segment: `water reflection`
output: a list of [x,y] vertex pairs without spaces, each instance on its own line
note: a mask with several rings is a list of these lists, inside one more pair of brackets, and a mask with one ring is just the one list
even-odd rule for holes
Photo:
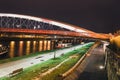
[[48,49],[46,49],[47,45],[46,46],[47,42],[48,41],[44,41],[44,51]]
[[26,55],[29,55],[30,51],[30,46],[31,42],[29,41],[27,41],[26,44]]
[[41,40],[39,41],[10,41],[9,44],[9,50],[8,54],[10,58],[12,58],[18,56],[28,55],[32,53],[34,53],[40,51],[50,50],[53,49],[54,45],[54,42],[49,40]]
[[39,51],[42,51],[43,47],[43,41],[39,41]]
[[23,54],[23,41],[20,41],[19,44],[19,51],[18,49],[19,56],[22,56]]
[[47,50],[50,50],[50,46],[51,42],[49,40],[48,43]]
[[34,41],[33,42],[33,52],[36,52],[36,43],[38,42]]
[[15,41],[11,41],[10,44],[10,50],[9,53],[10,51],[9,55],[11,59],[12,58],[14,57],[15,47]]

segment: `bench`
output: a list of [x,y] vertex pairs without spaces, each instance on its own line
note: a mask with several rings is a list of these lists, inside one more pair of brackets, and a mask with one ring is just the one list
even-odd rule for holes
[[37,59],[44,57],[42,56],[40,56],[38,57],[34,58]]
[[61,56],[64,56],[64,53],[62,53]]
[[14,76],[23,71],[23,68],[18,68],[20,69],[17,69],[13,71],[11,72],[13,73],[9,73],[9,77],[10,77]]

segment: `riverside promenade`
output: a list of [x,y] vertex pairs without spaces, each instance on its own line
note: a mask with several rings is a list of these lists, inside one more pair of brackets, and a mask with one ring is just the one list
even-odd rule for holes
[[[18,69],[23,68],[23,69],[28,67],[33,66],[33,65],[42,63],[42,62],[50,59],[54,57],[54,52],[48,52],[50,53],[42,54],[41,54],[37,56],[23,59],[19,60],[6,63],[0,64],[0,77],[7,76],[8,75],[13,71]],[[78,46],[74,46],[69,48],[58,50],[56,50],[55,54],[56,52],[56,57],[57,57],[63,54],[64,53],[66,53],[70,51],[74,50],[83,46],[84,45],[76,45]],[[84,44],[85,45],[88,43]]]
[[87,80],[107,80],[107,72],[104,67],[105,61],[105,54],[102,47],[99,46],[97,47],[93,50],[92,51],[90,55],[90,56],[87,57],[84,62],[86,65],[84,65],[84,69],[82,73],[79,75],[79,79],[77,80],[84,80],[82,79]]
[[104,67],[105,61],[105,55],[103,47],[99,46],[95,47],[97,48],[92,49],[89,53],[77,68],[69,75],[65,78],[62,80],[108,80],[107,77],[107,72],[105,68],[104,69],[105,65]]

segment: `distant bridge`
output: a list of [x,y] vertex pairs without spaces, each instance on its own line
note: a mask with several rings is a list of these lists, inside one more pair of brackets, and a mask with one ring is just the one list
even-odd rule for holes
[[13,14],[0,13],[0,32],[2,36],[2,33],[15,33],[13,34],[17,33],[32,34],[37,34],[52,35],[70,36],[73,37],[85,37],[92,38],[107,39],[109,38],[107,34],[107,36],[105,35],[96,33],[86,29],[80,28],[80,27],[68,24],[56,21],[42,18],[30,16],[25,15]]

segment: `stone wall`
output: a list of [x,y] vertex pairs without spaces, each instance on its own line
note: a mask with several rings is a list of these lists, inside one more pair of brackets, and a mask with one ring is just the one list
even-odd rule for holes
[[108,80],[120,80],[120,57],[115,53],[109,49],[106,50],[107,58],[107,62],[106,67],[108,76]]

